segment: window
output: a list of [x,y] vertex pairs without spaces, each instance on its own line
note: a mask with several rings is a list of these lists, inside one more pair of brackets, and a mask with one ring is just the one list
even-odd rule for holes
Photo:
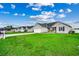
[[65,27],[59,27],[59,31],[65,31]]
[[79,30],[79,28],[74,28],[75,30]]
[[52,27],[53,32],[55,29],[56,31],[56,27]]

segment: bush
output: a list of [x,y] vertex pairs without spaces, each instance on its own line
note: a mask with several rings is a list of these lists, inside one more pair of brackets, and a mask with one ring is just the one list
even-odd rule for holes
[[24,30],[24,32],[27,32],[27,30]]
[[69,34],[74,34],[76,32],[74,31],[69,31]]

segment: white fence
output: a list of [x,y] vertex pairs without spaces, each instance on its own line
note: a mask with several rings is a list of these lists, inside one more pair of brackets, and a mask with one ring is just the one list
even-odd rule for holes
[[1,38],[5,39],[5,31],[0,31],[0,40]]

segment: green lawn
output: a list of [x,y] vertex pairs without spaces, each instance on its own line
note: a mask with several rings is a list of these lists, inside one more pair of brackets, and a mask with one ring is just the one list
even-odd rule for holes
[[15,56],[79,56],[79,34],[32,34],[30,35],[25,35],[21,36],[11,37],[5,39],[1,39],[0,42],[0,55],[5,56],[7,55],[12,56],[10,55]]

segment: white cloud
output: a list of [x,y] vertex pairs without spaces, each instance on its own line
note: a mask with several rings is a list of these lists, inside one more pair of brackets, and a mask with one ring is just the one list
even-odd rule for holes
[[64,12],[64,10],[62,9],[60,9],[59,12]]
[[68,8],[67,10],[67,14],[68,13],[72,12],[72,10]]
[[30,4],[25,7],[27,8],[28,7],[32,7],[30,6],[40,8],[43,6],[50,6],[54,7],[54,4],[52,3],[28,3]]
[[37,11],[42,10],[41,7],[41,5],[37,3],[28,3],[30,4],[26,6],[26,8],[31,7],[33,8],[31,9]]
[[15,16],[26,16],[26,14],[24,13],[21,14],[17,13],[12,14]]
[[59,12],[63,13],[64,12],[68,13],[72,12],[72,10],[68,8],[67,8],[65,12],[63,9],[58,10],[60,11]]
[[38,20],[47,19],[49,17],[45,15],[36,15],[34,16],[30,16],[30,18],[33,18]]
[[64,14],[60,14],[56,17],[61,18],[63,18],[67,16]]
[[49,20],[56,21],[52,18],[50,17],[52,16],[43,15],[38,15],[34,16],[31,16],[29,17],[35,20],[42,21],[51,21]]
[[18,16],[18,13],[15,13],[12,15],[17,16]]
[[11,4],[11,8],[14,9],[17,7],[13,4]]
[[29,3],[29,5],[26,5],[26,9],[27,8],[34,5],[34,3]]
[[27,14],[23,13],[22,16],[25,16]]
[[4,7],[1,3],[0,5],[0,9],[4,8]]
[[40,15],[31,16],[29,17],[35,20],[42,21],[50,21],[52,18],[52,21],[54,21],[53,18],[56,14],[54,12],[48,11],[50,12],[42,11]]
[[50,6],[54,7],[54,4],[52,3],[40,3],[41,6]]
[[32,10],[38,11],[42,9],[39,8],[34,8],[33,6]]
[[42,11],[41,14],[46,15],[52,16],[56,16],[56,13],[54,12],[48,11],[50,12]]
[[40,7],[45,6],[50,6],[54,7],[54,4],[52,3],[28,3],[30,4],[26,6],[26,8],[31,7],[32,7],[32,10],[37,10],[35,11],[42,10],[42,8]]
[[33,6],[37,7],[46,6],[50,6],[54,7],[54,4],[52,3],[28,3],[30,4],[26,6],[28,7]]
[[41,8],[41,5],[37,3],[29,3],[29,5],[26,5],[26,8],[30,7],[34,7]]

